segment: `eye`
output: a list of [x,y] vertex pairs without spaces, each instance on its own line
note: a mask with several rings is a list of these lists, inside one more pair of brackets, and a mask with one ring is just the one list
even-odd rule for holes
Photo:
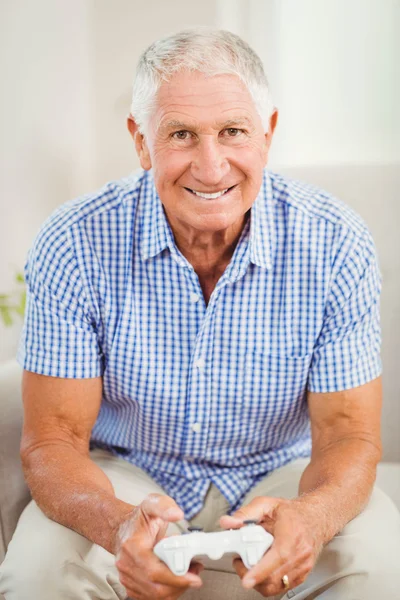
[[[175,132],[172,134],[172,138],[173,138],[184,141],[185,140],[189,138],[185,137],[182,135],[180,134],[188,134],[190,133],[186,130],[182,130],[180,131]],[[179,137],[176,137],[177,136]]]
[[227,128],[225,131],[229,132],[229,136],[227,137],[237,137],[239,136],[235,134],[239,133],[237,132],[244,133],[244,131],[243,129],[233,128]]

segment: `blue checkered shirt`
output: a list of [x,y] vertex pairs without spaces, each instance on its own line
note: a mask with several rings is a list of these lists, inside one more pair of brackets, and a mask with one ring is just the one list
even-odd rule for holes
[[61,205],[42,226],[29,253],[25,269],[28,294],[26,318],[18,352],[19,363],[28,371],[61,378],[103,378],[103,397],[99,414],[92,432],[91,445],[103,447],[145,470],[183,509],[188,520],[200,510],[210,483],[214,483],[229,501],[232,511],[238,508],[249,490],[270,472],[299,457],[309,456],[311,445],[306,392],[332,392],[360,386],[381,374],[379,312],[380,277],[373,240],[363,221],[346,205],[317,188],[264,170],[262,185],[230,262],[206,306],[196,272],[177,247],[150,172],[140,170],[129,177],[108,184],[99,191]]

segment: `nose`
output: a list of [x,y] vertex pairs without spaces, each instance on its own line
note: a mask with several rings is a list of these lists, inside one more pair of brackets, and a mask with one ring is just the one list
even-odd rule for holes
[[229,172],[230,168],[229,162],[225,154],[226,148],[220,145],[218,141],[211,136],[206,136],[197,143],[195,151],[195,156],[192,161],[191,168],[193,176],[205,186],[214,186],[221,182]]

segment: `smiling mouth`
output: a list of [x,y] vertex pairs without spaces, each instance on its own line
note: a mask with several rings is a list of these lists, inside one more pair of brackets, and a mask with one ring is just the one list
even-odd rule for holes
[[194,196],[198,198],[204,199],[207,200],[214,200],[222,197],[228,194],[229,194],[229,192],[235,188],[237,184],[235,184],[235,185],[228,188],[221,193],[221,192],[216,193],[212,194],[207,194],[205,193],[203,194],[199,192],[195,192],[195,191],[191,189],[186,187],[184,188]]

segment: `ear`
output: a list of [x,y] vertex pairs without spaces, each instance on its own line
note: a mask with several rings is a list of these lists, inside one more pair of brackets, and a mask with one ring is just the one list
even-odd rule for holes
[[272,140],[273,136],[278,120],[278,111],[279,110],[275,109],[270,118],[270,123],[268,132],[265,135],[265,141],[266,147],[265,145],[266,155],[266,160],[268,159],[268,155]]
[[139,132],[138,126],[131,114],[127,118],[127,126],[130,133],[134,141],[137,154],[139,158],[140,162],[142,168],[146,170],[150,170],[152,166],[151,161],[150,153],[144,135]]

